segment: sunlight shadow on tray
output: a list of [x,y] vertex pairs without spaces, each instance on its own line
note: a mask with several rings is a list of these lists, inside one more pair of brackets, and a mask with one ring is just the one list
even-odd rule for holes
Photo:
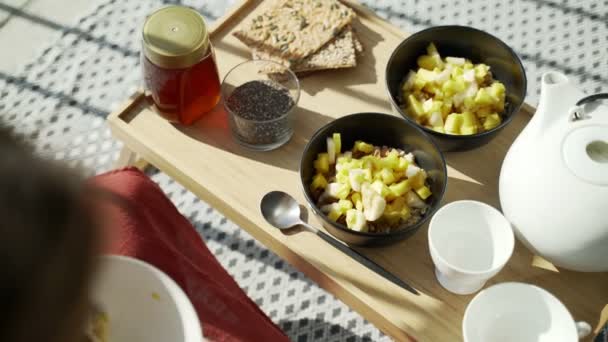
[[236,142],[231,133],[226,112],[222,103],[220,102],[213,111],[209,113],[192,126],[187,127],[176,125],[177,129],[191,138],[201,142],[240,156],[277,167],[294,171],[299,171],[300,156],[306,144],[310,138],[319,128],[333,119],[333,118],[306,109],[301,107],[296,108],[294,127],[296,128],[293,136],[287,144],[273,151],[261,152],[253,151],[241,146]]

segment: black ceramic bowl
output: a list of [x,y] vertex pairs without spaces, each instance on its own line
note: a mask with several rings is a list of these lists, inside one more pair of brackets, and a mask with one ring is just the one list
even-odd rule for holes
[[[394,109],[409,121],[422,129],[433,137],[442,151],[466,150],[484,145],[497,135],[500,130],[510,123],[519,110],[524,101],[526,92],[527,82],[524,68],[519,58],[511,48],[499,39],[483,31],[463,26],[437,26],[417,32],[404,40],[393,52],[387,64],[386,71],[386,83],[391,103]],[[503,123],[492,130],[472,135],[463,136],[440,133],[420,125],[399,107],[398,97],[400,92],[404,76],[411,70],[418,70],[417,57],[426,54],[426,49],[430,42],[435,44],[441,56],[463,57],[469,59],[474,63],[484,63],[490,66],[494,79],[498,80],[505,85],[507,106],[503,115]]]
[[[301,184],[307,201],[315,214],[320,217],[324,227],[333,235],[344,242],[355,245],[381,245],[405,239],[415,233],[435,212],[444,194],[447,182],[447,173],[444,157],[430,137],[417,127],[402,118],[392,115],[376,113],[360,113],[346,116],[331,122],[318,130],[312,137],[304,149],[301,160],[300,169]],[[433,194],[431,198],[431,208],[422,220],[415,225],[407,226],[389,233],[375,233],[361,232],[350,230],[346,226],[329,220],[320,210],[314,202],[310,189],[310,184],[315,172],[313,163],[319,153],[327,151],[326,138],[331,137],[333,133],[341,133],[343,151],[352,149],[355,141],[360,140],[379,146],[384,145],[395,148],[400,148],[415,155],[417,163],[428,173],[431,190]]]

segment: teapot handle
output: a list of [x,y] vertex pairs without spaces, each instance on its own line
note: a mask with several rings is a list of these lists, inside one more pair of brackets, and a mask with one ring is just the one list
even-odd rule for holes
[[580,120],[584,118],[584,112],[583,105],[594,101],[608,99],[608,93],[599,93],[597,94],[590,95],[581,99],[577,102],[575,107],[570,111],[570,120],[575,121]]
[[577,331],[577,336],[578,334],[579,339],[583,339],[591,334],[592,330],[591,326],[586,322],[582,321],[575,322],[575,323]]

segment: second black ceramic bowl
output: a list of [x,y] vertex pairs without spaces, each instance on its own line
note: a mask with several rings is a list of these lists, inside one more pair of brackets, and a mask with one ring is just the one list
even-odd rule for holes
[[[304,149],[301,160],[300,169],[301,184],[307,201],[314,213],[320,218],[323,225],[330,233],[342,241],[354,245],[381,245],[405,239],[413,234],[433,215],[442,199],[446,188],[447,180],[447,173],[444,157],[430,137],[417,127],[402,118],[392,115],[376,113],[360,113],[346,116],[333,121],[318,130],[312,137]],[[342,151],[351,150],[356,140],[362,140],[377,146],[385,146],[402,149],[407,152],[413,153],[419,166],[427,171],[431,190],[433,194],[431,198],[431,208],[417,224],[403,227],[388,233],[374,233],[354,231],[341,224],[329,220],[320,210],[314,201],[310,189],[310,185],[315,172],[313,164],[318,154],[327,151],[326,138],[331,137],[333,133],[341,133]]]
[[[437,26],[417,32],[404,40],[393,52],[387,64],[386,71],[386,83],[391,103],[394,109],[409,121],[422,129],[433,137],[442,151],[466,150],[484,145],[497,135],[500,130],[510,123],[514,116],[518,113],[526,95],[527,82],[524,68],[517,54],[506,44],[499,39],[488,33],[474,28],[463,26]],[[420,125],[399,107],[399,96],[403,80],[408,71],[418,69],[417,60],[419,56],[426,54],[426,49],[430,42],[435,44],[441,56],[463,57],[469,59],[474,63],[484,63],[490,66],[494,78],[504,84],[506,89],[506,100],[507,104],[501,125],[489,131],[471,135],[452,135],[437,132]]]

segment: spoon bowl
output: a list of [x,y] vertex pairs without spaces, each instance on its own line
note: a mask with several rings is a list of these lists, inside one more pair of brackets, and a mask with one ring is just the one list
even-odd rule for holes
[[291,228],[297,225],[301,225],[303,223],[300,217],[301,214],[299,204],[293,197],[286,193],[281,191],[273,191],[266,194],[261,201],[261,211],[263,216],[266,220],[268,222],[277,228],[283,230]]

